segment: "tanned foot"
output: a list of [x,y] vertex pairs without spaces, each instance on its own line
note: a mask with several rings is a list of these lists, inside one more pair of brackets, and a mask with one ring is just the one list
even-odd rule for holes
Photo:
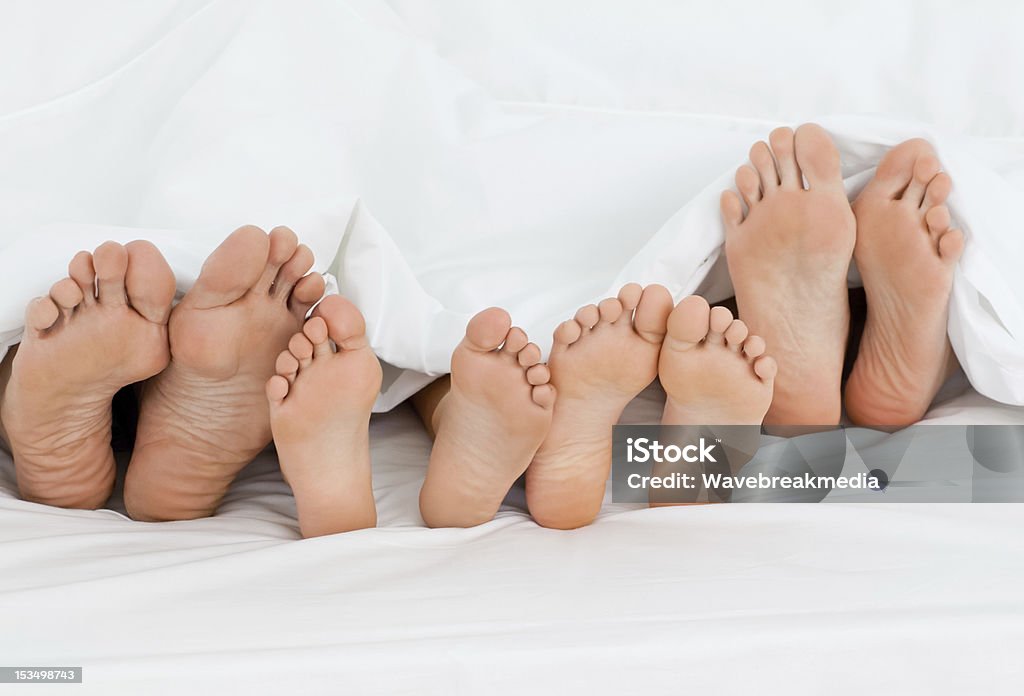
[[726,307],[710,308],[705,299],[691,295],[680,302],[668,318],[668,331],[660,355],[658,374],[667,396],[662,425],[761,425],[772,401],[777,365],[774,359],[765,354],[766,342],[758,336],[752,336],[744,322],[735,319]]
[[857,217],[857,240],[854,257],[864,283],[868,306],[865,328],[856,360],[846,387],[845,401],[849,417],[856,424],[900,428],[920,420],[956,363],[947,334],[948,307],[955,266],[963,250],[964,240],[962,232],[950,228],[950,214],[944,203],[952,187],[951,180],[941,169],[933,148],[925,141],[915,138],[892,149],[881,162],[876,173],[852,206]]
[[382,377],[381,367],[366,338],[364,319],[354,305],[337,295],[322,300],[300,332],[291,337],[288,349],[279,355],[276,366],[277,374],[268,381],[266,391],[270,406],[271,427],[282,471],[295,496],[301,532],[304,538],[376,526],[376,514],[372,486],[368,432],[371,409],[380,389]]
[[721,206],[726,232],[726,252],[741,320],[770,344],[779,366],[774,398],[764,422],[774,425],[835,425],[841,416],[841,375],[850,322],[846,280],[855,242],[855,220],[844,191],[838,153],[826,132],[815,124],[805,124],[796,131],[781,127],[770,134],[771,147],[760,141],[750,149],[751,166],[745,165],[736,172],[736,184],[748,210],[733,191],[723,192]]
[[271,427],[265,385],[274,372],[275,360],[301,326],[307,312],[322,296],[325,281],[317,274],[306,275],[313,263],[312,251],[298,243],[294,233],[280,226],[268,234],[250,225],[234,232],[208,257],[195,284],[171,313],[169,328],[171,360],[167,368],[144,386],[135,449],[126,478],[125,503],[132,518],[151,521],[194,518],[212,515],[238,471],[271,442]]
[[572,320],[564,322],[556,329],[549,362],[551,381],[558,393],[551,429],[526,472],[527,501],[531,513],[539,525],[568,530],[589,524],[600,511],[612,458],[612,429],[629,403],[656,378],[660,352],[672,303],[671,294],[661,285],[651,285],[645,289],[635,283],[622,287],[617,297],[581,308]]
[[20,493],[26,500],[69,508],[98,508],[110,497],[116,475],[111,447],[111,400],[119,389],[152,376],[166,367],[169,357],[167,323],[175,290],[174,274],[158,250],[149,242],[135,241],[125,246],[109,241],[91,253],[81,251],[69,264],[69,277],[53,285],[48,296],[36,299],[27,308],[25,335],[10,365],[10,374],[0,409],[0,418],[12,451]]
[[525,471],[550,428],[556,389],[549,384],[550,372],[540,361],[541,353],[521,329],[512,327],[509,315],[502,309],[490,308],[470,319],[464,339],[453,353],[451,364],[451,387],[433,413],[433,427],[436,437],[420,499],[421,514],[430,527],[464,527],[477,525],[492,519],[512,484]]

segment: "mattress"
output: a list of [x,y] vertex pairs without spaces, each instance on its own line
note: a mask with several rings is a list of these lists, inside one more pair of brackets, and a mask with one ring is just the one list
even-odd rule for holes
[[[569,532],[540,528],[523,511],[521,491],[514,490],[494,520],[472,529],[426,529],[418,515],[417,498],[429,454],[430,438],[406,406],[374,417],[370,430],[379,528],[300,541],[293,500],[270,451],[243,471],[214,518],[168,523],[135,523],[125,518],[118,494],[108,510],[72,512],[17,500],[11,460],[0,454],[0,654],[6,664],[81,666],[84,693],[345,693],[376,694],[669,693],[683,688],[718,693],[781,691],[792,693],[1014,693],[1024,677],[1019,657],[1024,633],[1024,534],[1024,506],[989,504],[736,504],[652,509],[608,502],[593,526]],[[996,404],[968,389],[936,405],[926,423],[1024,423],[1024,410]],[[623,417],[623,423],[656,422],[663,396],[655,385],[634,402]]]

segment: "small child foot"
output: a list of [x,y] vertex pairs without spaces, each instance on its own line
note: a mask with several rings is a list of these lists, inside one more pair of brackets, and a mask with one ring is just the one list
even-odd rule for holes
[[955,266],[963,250],[964,240],[961,231],[950,228],[950,214],[944,204],[952,185],[949,177],[941,172],[934,150],[927,142],[916,138],[893,148],[880,163],[876,174],[853,204],[858,226],[854,257],[863,280],[869,308],[858,354],[846,387],[845,402],[849,417],[857,424],[899,428],[914,423],[923,416],[937,392],[956,364],[947,335],[948,307]]
[[509,315],[503,309],[491,308],[474,315],[467,327],[466,336],[453,353],[451,364],[451,388],[438,405],[433,417],[433,429],[436,434],[425,481],[420,496],[420,507],[424,521],[432,527],[477,525],[492,519],[512,484],[526,469],[550,428],[556,390],[549,384],[549,369],[540,363],[541,353],[521,329],[512,327]]
[[727,307],[710,308],[706,300],[698,296],[691,296],[682,300],[669,317],[667,334],[659,359],[659,376],[667,396],[662,425],[760,425],[771,404],[777,366],[774,359],[765,355],[766,343],[759,336],[751,336],[744,322],[734,319]]
[[544,527],[570,529],[590,524],[601,507],[611,463],[612,430],[626,406],[655,379],[667,317],[672,309],[672,299],[668,290],[659,285],[642,286],[632,283],[623,287],[617,296],[580,309],[573,320],[564,322],[556,329],[549,364],[552,382],[558,393],[551,429],[526,473],[527,500],[531,514]]
[[283,475],[295,494],[300,528],[304,538],[376,526],[376,514],[372,486],[368,431],[371,410],[381,385],[381,367],[366,338],[364,319],[354,305],[339,296],[330,296],[319,304],[301,331],[293,336],[288,347],[277,359],[276,374],[267,382],[266,391],[270,406],[270,421]]

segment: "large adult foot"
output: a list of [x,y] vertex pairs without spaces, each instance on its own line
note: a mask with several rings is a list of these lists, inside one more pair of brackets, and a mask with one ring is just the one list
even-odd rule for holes
[[135,449],[126,478],[125,505],[133,518],[150,521],[193,518],[212,515],[238,471],[271,442],[271,429],[265,385],[274,372],[275,360],[301,326],[307,311],[323,295],[324,281],[318,274],[306,275],[313,263],[313,255],[287,228],[277,227],[268,235],[256,227],[246,226],[232,233],[207,259],[195,284],[171,313],[169,324],[171,360],[167,368],[144,386]]
[[732,191],[723,192],[721,206],[726,232],[727,261],[736,293],[739,315],[752,331],[768,340],[779,366],[774,399],[764,422],[774,425],[835,425],[841,416],[841,376],[850,320],[846,280],[855,241],[855,219],[843,188],[838,153],[826,132],[815,124],[805,124],[794,132],[786,127],[770,133],[771,148],[764,142],[755,143],[750,152],[751,166],[745,165],[736,172],[736,184],[749,211],[745,214],[740,198]]
[[573,320],[564,322],[556,329],[549,362],[551,381],[558,393],[551,429],[526,472],[527,501],[531,514],[541,526],[568,529],[588,525],[600,510],[611,463],[612,449],[612,429],[629,403],[656,378],[659,358],[668,316],[673,306],[671,294],[659,284],[645,288],[629,283],[613,298],[580,309]]
[[667,334],[660,355],[658,374],[667,396],[662,425],[761,425],[773,399],[773,386],[777,371],[776,360],[764,354],[767,347],[763,338],[751,335],[745,323],[734,318],[726,307],[711,308],[701,296],[691,296],[682,300],[669,316]]
[[108,500],[116,477],[111,445],[111,401],[117,390],[161,372],[169,360],[167,323],[175,290],[174,274],[158,250],[149,242],[137,241],[124,245],[108,241],[91,253],[81,251],[69,264],[69,277],[53,285],[48,296],[35,299],[27,308],[25,335],[13,360],[0,415],[12,451],[20,493],[26,500],[69,508],[98,508]]
[[301,331],[293,336],[288,347],[277,359],[276,372],[266,385],[272,431],[282,471],[295,496],[301,533],[305,538],[376,526],[376,514],[372,486],[368,433],[371,410],[381,385],[382,375],[381,367],[366,338],[364,319],[354,305],[337,295],[323,299]]
[[864,284],[869,309],[859,351],[846,387],[845,401],[849,418],[857,424],[896,427],[912,424],[923,416],[939,388],[956,364],[947,335],[948,306],[955,266],[963,250],[964,239],[961,231],[950,229],[950,214],[944,203],[951,189],[951,180],[941,169],[933,148],[925,141],[916,138],[895,147],[883,158],[874,177],[852,205],[857,219],[857,240],[854,256]]
[[540,351],[520,328],[512,328],[509,315],[503,309],[489,308],[470,319],[464,339],[453,353],[451,364],[451,388],[438,405],[433,416],[433,428],[436,436],[420,498],[421,513],[426,524],[432,527],[463,527],[477,525],[492,519],[512,484],[525,471],[550,428],[556,390],[549,384],[550,373],[545,365],[540,364]]

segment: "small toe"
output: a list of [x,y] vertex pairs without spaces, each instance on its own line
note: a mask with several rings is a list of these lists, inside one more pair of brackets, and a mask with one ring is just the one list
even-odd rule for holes
[[710,309],[709,328],[707,339],[708,343],[720,344],[724,343],[724,335],[733,322],[734,318],[731,312],[728,308],[721,306],[715,306]]
[[288,344],[288,350],[298,360],[299,366],[303,369],[309,367],[312,361],[313,351],[313,345],[305,335],[301,333],[293,335]]
[[775,360],[769,356],[762,356],[754,360],[753,365],[754,373],[760,378],[762,382],[767,383],[773,381],[777,373],[777,364]]
[[721,194],[720,201],[720,209],[722,217],[727,229],[738,227],[743,221],[743,208],[739,196],[734,192],[730,190],[726,190]]
[[943,205],[939,205],[928,210],[925,214],[925,221],[930,237],[935,244],[938,251],[939,238],[950,229],[951,220],[951,216],[947,207]]
[[125,278],[128,266],[128,254],[124,246],[115,242],[105,242],[93,252],[93,261],[97,282],[97,298],[102,305],[118,306],[127,304]]
[[743,348],[743,352],[748,359],[752,360],[764,354],[766,350],[766,344],[763,338],[756,336],[749,336],[744,343]]
[[294,253],[281,267],[271,287],[271,295],[282,300],[288,299],[299,280],[306,276],[312,267],[315,261],[313,252],[305,244],[299,244]]
[[95,285],[95,269],[92,254],[85,251],[80,251],[72,259],[68,266],[69,275],[79,286],[83,294],[83,302],[86,304],[94,303],[96,290]]
[[526,376],[527,380],[531,385],[536,386],[548,383],[550,380],[550,370],[545,364],[536,364],[526,369]]
[[293,383],[297,375],[299,368],[299,361],[290,351],[286,350],[280,353],[275,363],[275,372],[286,379],[289,383]]
[[631,314],[637,307],[641,299],[643,291],[643,287],[637,283],[628,283],[620,289],[617,297],[625,313]]
[[324,318],[317,316],[309,319],[303,326],[303,333],[313,345],[314,351],[314,356],[319,356],[333,353],[328,340],[328,328]]
[[532,398],[535,403],[546,410],[551,409],[554,405],[556,398],[556,393],[554,387],[550,384],[544,384],[532,387]]
[[40,297],[32,300],[27,306],[25,316],[25,326],[36,332],[42,332],[54,326],[60,316],[60,312],[56,303],[49,297]]
[[704,340],[708,334],[711,308],[702,296],[692,295],[682,299],[669,316],[667,320],[667,334],[674,342],[673,347],[680,349],[690,348]]
[[541,352],[538,346],[533,343],[528,343],[516,356],[521,367],[528,368],[540,363],[541,357]]
[[606,298],[600,302],[598,306],[600,323],[614,323],[623,315],[623,308],[621,302],[616,298]]
[[760,177],[762,196],[766,196],[771,192],[779,188],[779,179],[774,159],[768,145],[762,141],[758,141],[750,148],[749,159]]
[[564,348],[576,342],[582,336],[582,329],[579,324],[574,320],[567,320],[558,325],[553,334],[554,348]]
[[728,347],[738,352],[742,349],[742,345],[749,333],[747,325],[739,319],[732,321],[724,333],[725,341]]
[[304,319],[312,308],[323,296],[326,288],[324,277],[318,273],[312,273],[300,279],[296,284],[288,300],[289,310],[300,319]]
[[529,342],[527,335],[524,330],[519,327],[512,327],[508,332],[501,350],[511,354],[517,354],[526,347]]
[[938,172],[928,184],[926,188],[921,206],[921,208],[926,210],[945,203],[952,189],[952,181],[948,174],[944,172]]
[[596,326],[600,319],[600,311],[596,305],[591,304],[580,308],[575,315],[574,318],[584,330],[588,330]]
[[801,174],[795,154],[794,131],[787,127],[781,127],[773,130],[768,137],[777,166],[781,187],[785,189],[798,189],[803,187]]
[[950,263],[954,263],[958,261],[962,254],[964,249],[964,237],[961,230],[955,229],[947,232],[940,237],[938,241],[938,246],[940,258]]
[[289,382],[283,377],[279,375],[275,375],[270,378],[266,384],[266,395],[269,402],[273,405],[279,405],[286,397],[289,391]]
[[73,309],[83,302],[84,298],[82,291],[77,282],[70,278],[64,278],[52,286],[50,290],[49,296],[57,305],[61,313],[66,316],[70,314]]
[[252,291],[264,294],[270,293],[274,282],[283,266],[296,252],[298,245],[298,239],[295,233],[287,227],[280,226],[272,229],[268,236],[268,252],[265,265],[258,280],[252,287]]
[[744,164],[738,169],[735,176],[735,183],[738,190],[749,209],[761,200],[760,178],[756,170],[749,165]]
[[912,177],[900,199],[918,208],[922,205],[927,187],[932,180],[939,172],[940,166],[938,160],[934,155],[926,154],[918,158],[914,165]]

